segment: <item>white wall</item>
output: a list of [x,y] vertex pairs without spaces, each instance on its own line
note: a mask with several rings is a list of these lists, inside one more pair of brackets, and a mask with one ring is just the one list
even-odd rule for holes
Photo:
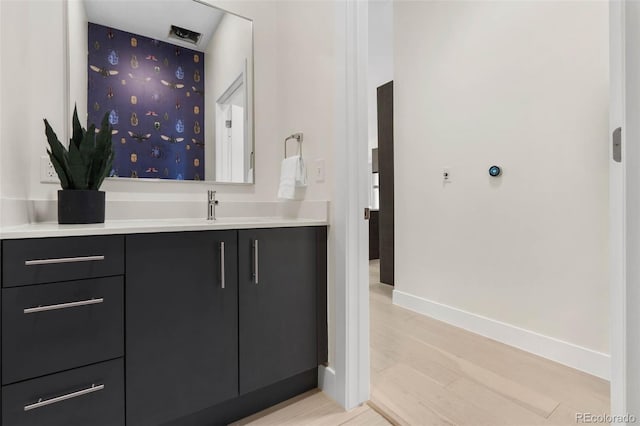
[[[395,110],[396,290],[592,350],[607,353],[609,320],[608,297],[608,2],[499,2],[445,1],[411,2],[397,1],[394,8],[395,20]],[[504,176],[494,180],[486,173],[491,164],[503,166]],[[451,183],[442,185],[442,167],[450,167]]]
[[[4,198],[28,198],[35,179],[39,179],[38,165],[40,156],[45,154],[45,145],[43,117],[47,117],[55,129],[63,129],[63,107],[62,102],[64,89],[63,78],[62,9],[61,4],[44,1],[2,1],[0,5],[2,9],[0,27],[1,34],[2,70],[2,94],[1,98],[3,126],[0,130],[0,148],[2,154],[0,195]],[[16,34],[25,34],[25,31],[35,31],[34,35],[17,42]]]
[[[304,1],[279,1],[277,21],[279,43],[267,54],[278,62],[280,76],[277,86],[277,96],[266,108],[276,109],[273,114],[280,132],[277,138],[269,142],[273,149],[271,161],[279,165],[284,156],[283,138],[299,131],[304,131],[303,156],[310,169],[314,167],[314,160],[319,159],[324,161],[326,178],[322,184],[315,183],[313,170],[309,170],[309,180],[312,184],[306,190],[306,199],[327,199],[326,195],[333,186],[333,153],[335,93],[336,70],[334,18],[335,11],[333,2],[324,0]],[[294,147],[294,142],[289,141],[289,154]]]
[[87,71],[88,45],[88,21],[84,3],[80,1],[69,1],[67,6],[68,10],[67,24],[68,26],[68,46],[67,50],[69,57],[68,65],[69,67],[69,99],[71,109],[76,104],[79,120],[86,127],[88,114],[87,110],[88,96],[88,75]]
[[368,55],[368,94],[369,151],[378,146],[377,135],[377,88],[393,79],[394,60],[393,51],[394,38],[393,25],[393,0],[371,0],[369,4],[368,30],[369,34]]
[[[0,142],[2,139],[3,135],[2,131],[3,127],[3,107],[2,96],[4,83],[3,74],[3,66],[2,55],[0,55]],[[4,48],[3,41],[6,36],[2,30],[4,28],[3,21],[3,14],[1,6],[0,8],[0,51]],[[4,223],[4,205],[1,195],[0,198],[0,224]],[[4,169],[3,154],[3,149],[0,143],[0,169]],[[3,175],[0,171],[0,194],[2,193],[3,183]]]

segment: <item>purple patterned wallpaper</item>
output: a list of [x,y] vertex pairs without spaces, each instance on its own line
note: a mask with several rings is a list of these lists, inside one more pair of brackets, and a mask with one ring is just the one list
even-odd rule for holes
[[107,110],[115,133],[113,139],[115,158],[112,176],[190,180],[204,180],[204,54],[199,52],[131,33],[95,24],[88,23],[88,122],[98,125]]

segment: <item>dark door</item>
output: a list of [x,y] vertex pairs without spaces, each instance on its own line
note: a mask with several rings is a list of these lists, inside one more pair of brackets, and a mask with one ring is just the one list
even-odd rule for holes
[[317,233],[316,228],[279,228],[275,229],[243,230],[238,232],[239,294],[240,393],[244,394],[308,370],[318,366],[316,317],[317,269],[316,265]]
[[[216,231],[149,234],[127,236],[126,243],[126,401],[127,425],[157,425],[192,413],[238,395],[237,231]],[[221,243],[224,243],[224,289],[221,273]]]
[[378,130],[378,155],[379,177],[379,246],[380,268],[380,282],[392,285],[394,284],[394,156],[393,152],[394,136],[393,107],[393,82],[389,82],[377,88]]
[[369,218],[369,260],[378,259],[380,258],[379,251],[379,210],[371,210]]

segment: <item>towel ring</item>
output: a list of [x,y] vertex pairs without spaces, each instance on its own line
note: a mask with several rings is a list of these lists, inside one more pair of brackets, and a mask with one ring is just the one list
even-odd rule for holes
[[284,157],[286,160],[287,156],[287,142],[292,139],[294,139],[298,142],[299,146],[299,151],[301,158],[302,156],[302,150],[303,134],[302,132],[298,132],[291,135],[285,139],[284,144]]

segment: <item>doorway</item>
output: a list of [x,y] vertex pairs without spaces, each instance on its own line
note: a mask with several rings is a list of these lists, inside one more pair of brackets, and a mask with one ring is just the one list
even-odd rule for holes
[[[373,336],[374,330],[373,331],[374,320],[373,322],[374,308],[373,301],[371,302],[372,328],[372,345],[373,343]],[[602,390],[601,383],[599,383],[601,384],[594,387],[600,387],[598,392],[600,393],[598,397],[596,398],[599,398],[603,396],[602,394]],[[405,110],[404,113],[409,114],[413,116],[417,119],[420,114],[413,114],[413,112],[409,112]],[[489,180],[490,184],[496,185],[493,187],[495,188],[499,188],[499,182],[493,181],[493,183]],[[372,379],[372,389],[374,389],[376,380],[373,376]],[[372,368],[375,361],[375,354],[372,353]],[[598,355],[598,359],[602,360],[603,358]],[[427,180],[425,185],[429,185],[428,180]],[[438,173],[438,177],[442,175],[442,173]],[[502,186],[506,185],[503,180]],[[487,164],[487,169],[489,168],[488,166],[493,164]],[[607,137],[602,138],[606,141]],[[575,405],[578,403],[574,402],[572,403]],[[558,406],[562,405],[561,401]],[[608,394],[608,390],[604,393]],[[428,111],[431,113],[434,111]],[[371,12],[371,8],[370,6],[370,10]],[[456,171],[454,168],[454,172]],[[619,305],[615,305],[618,306],[619,309]],[[422,135],[419,136],[422,137]],[[425,179],[427,179],[426,176]],[[480,7],[482,6],[477,6]],[[451,213],[454,214],[456,213]],[[445,290],[440,290],[443,291]]]

